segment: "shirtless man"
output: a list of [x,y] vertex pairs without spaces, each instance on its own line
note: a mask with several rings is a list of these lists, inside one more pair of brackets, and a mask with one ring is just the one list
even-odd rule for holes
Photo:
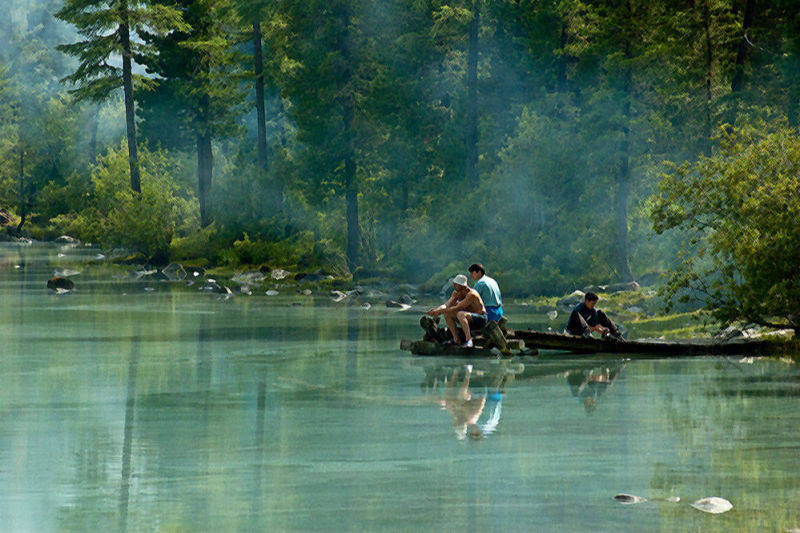
[[473,347],[470,325],[477,328],[483,327],[487,322],[486,310],[479,294],[468,286],[467,277],[461,273],[452,279],[454,291],[448,300],[440,306],[429,310],[426,314],[434,318],[443,314],[449,331],[454,339],[444,344],[461,344],[456,322],[460,324],[465,336],[464,347]]

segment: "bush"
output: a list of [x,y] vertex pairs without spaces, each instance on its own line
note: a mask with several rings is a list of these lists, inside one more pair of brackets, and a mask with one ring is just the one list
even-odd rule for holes
[[169,260],[170,244],[174,235],[197,227],[197,203],[191,191],[177,186],[173,178],[180,170],[165,151],[149,151],[144,145],[139,148],[142,194],[135,194],[130,187],[127,145],[124,141],[119,147],[110,150],[100,158],[91,175],[91,196],[90,206],[75,214],[57,216],[51,220],[51,226],[58,231],[73,235],[85,241],[97,242],[108,248],[119,246],[140,252],[156,262],[165,262]]

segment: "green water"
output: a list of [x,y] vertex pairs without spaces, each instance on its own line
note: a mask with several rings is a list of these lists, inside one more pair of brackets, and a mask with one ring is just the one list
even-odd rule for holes
[[[378,305],[367,311],[289,292],[273,298],[260,293],[223,300],[180,284],[120,281],[99,267],[79,266],[75,292],[55,296],[44,285],[57,267],[80,265],[98,253],[91,249],[6,245],[0,251],[0,335],[0,528],[4,531],[270,531],[280,530],[681,531],[784,530],[800,527],[800,371],[792,364],[775,360],[716,359],[640,361],[587,360],[474,364],[467,388],[465,361],[414,358],[398,350],[399,338],[419,336],[415,313],[391,311]],[[721,496],[733,502],[733,511],[715,516],[692,509],[687,502],[706,496]],[[619,491],[652,498],[681,496],[680,504],[656,501],[623,507],[611,499]],[[531,325],[544,318],[524,315],[524,309],[508,306],[514,324]]]

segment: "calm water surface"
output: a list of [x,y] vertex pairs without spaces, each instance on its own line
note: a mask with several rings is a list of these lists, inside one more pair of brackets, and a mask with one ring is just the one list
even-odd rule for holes
[[[475,362],[470,372],[463,361],[412,357],[398,350],[399,338],[418,337],[417,314],[374,307],[367,311],[289,292],[278,297],[240,296],[224,301],[190,287],[158,282],[124,282],[83,264],[73,293],[56,296],[45,289],[45,281],[59,267],[73,267],[97,254],[97,250],[7,245],[0,249],[0,334],[0,529],[7,531],[187,531],[348,530],[725,531],[748,530],[785,531],[800,526],[800,371],[792,364],[775,360],[700,359],[620,362],[614,359]],[[687,503],[705,496],[721,496],[733,502],[733,511],[714,517],[691,508]],[[619,491],[654,499],[680,495],[680,504],[656,501],[624,507],[611,499]],[[533,325],[541,319],[513,306],[508,312],[516,325]]]

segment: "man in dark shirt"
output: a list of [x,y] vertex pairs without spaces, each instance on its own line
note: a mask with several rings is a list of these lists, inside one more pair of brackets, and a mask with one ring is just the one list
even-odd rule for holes
[[599,297],[594,292],[588,292],[585,296],[584,302],[576,306],[573,310],[569,318],[567,326],[567,331],[573,335],[579,335],[590,336],[592,331],[596,331],[604,336],[610,336],[622,341],[622,336],[618,328],[607,316],[603,311],[595,308]]

